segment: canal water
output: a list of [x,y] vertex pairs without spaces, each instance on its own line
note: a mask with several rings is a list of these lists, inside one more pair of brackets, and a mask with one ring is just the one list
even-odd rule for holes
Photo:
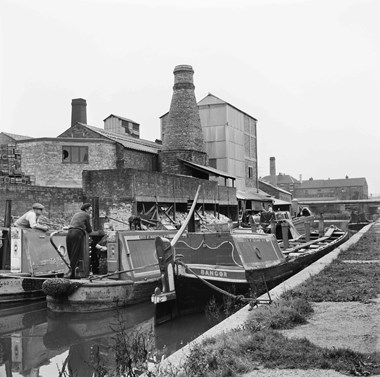
[[4,310],[0,310],[0,377],[52,377],[59,376],[59,372],[65,364],[65,370],[74,370],[74,376],[87,377],[93,376],[94,354],[101,356],[104,361],[111,358],[114,353],[116,333],[122,333],[124,338],[136,339],[139,334],[143,334],[145,339],[151,339],[148,346],[157,351],[159,359],[163,355],[167,356],[179,349],[211,327],[204,314],[195,314],[182,317],[154,328],[154,305],[150,303],[141,304],[113,311],[94,313],[55,314],[47,310],[45,302],[38,302],[22,307]]

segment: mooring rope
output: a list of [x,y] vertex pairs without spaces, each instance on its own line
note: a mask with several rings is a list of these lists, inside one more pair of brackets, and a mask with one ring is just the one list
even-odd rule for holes
[[[60,275],[63,273],[59,273],[59,274],[54,274],[55,276],[42,277],[28,276],[24,276],[8,274],[0,274],[0,277],[3,278],[10,278],[25,279],[42,280],[51,279],[49,278],[54,278],[57,276],[55,275]],[[52,273],[51,275],[53,275]]]
[[235,295],[223,289],[218,287],[213,284],[202,278],[197,274],[189,267],[184,263],[180,261],[177,260],[177,263],[182,266],[193,275],[202,282],[206,285],[222,294],[241,301],[244,302],[250,303],[258,301],[254,298],[247,298],[242,295]]
[[154,264],[147,265],[130,269],[120,271],[116,271],[111,273],[109,273],[102,275],[90,276],[89,279],[90,281],[103,279],[103,278],[114,275],[119,274],[130,272],[156,266],[160,265],[158,263],[154,263]]

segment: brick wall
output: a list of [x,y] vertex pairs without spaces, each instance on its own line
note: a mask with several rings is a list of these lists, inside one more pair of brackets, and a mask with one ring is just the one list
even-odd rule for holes
[[[30,210],[33,203],[38,202],[45,206],[45,210],[43,214],[50,219],[64,218],[68,221],[74,213],[78,211],[83,203],[83,190],[78,188],[69,188],[47,187],[40,186],[1,184],[0,187],[0,218],[3,219],[5,214],[5,206],[6,200],[12,200],[12,216],[16,216],[19,217],[29,210]],[[0,224],[2,227],[3,223]]]
[[[21,150],[21,170],[27,175],[34,175],[36,179],[35,184],[42,186],[73,187],[82,187],[82,170],[116,169],[116,148],[115,143],[111,142],[92,139],[86,140],[81,140],[75,139],[71,140],[61,139],[34,139],[31,141],[25,141],[17,143],[17,148]],[[88,147],[88,163],[62,163],[62,146],[84,146]]]
[[86,197],[99,197],[101,202],[105,203],[118,202],[131,202],[135,200],[142,202],[155,202],[157,197],[158,202],[166,203],[171,203],[175,200],[178,203],[186,203],[188,199],[193,199],[199,184],[203,187],[199,201],[212,204],[219,199],[220,205],[237,205],[236,194],[236,189],[231,187],[218,186],[216,182],[189,177],[166,174],[130,169],[120,169],[118,170],[88,171],[83,171],[83,189]]
[[150,171],[158,171],[158,156],[154,154],[143,152],[141,152],[129,149],[124,149],[123,154],[123,158],[124,162],[123,167],[126,168],[130,168],[143,170]]
[[192,169],[182,163],[178,161],[178,158],[198,164],[205,166],[209,165],[208,164],[208,159],[207,154],[200,152],[189,150],[178,150],[174,151],[161,151],[159,155],[160,169],[163,173],[179,174],[193,176],[191,175],[197,174]]

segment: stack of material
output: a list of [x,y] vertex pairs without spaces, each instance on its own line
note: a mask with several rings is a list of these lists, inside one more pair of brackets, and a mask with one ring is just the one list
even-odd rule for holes
[[35,176],[26,175],[22,172],[21,167],[21,150],[17,149],[15,144],[2,144],[0,147],[0,183],[13,184],[35,184]]

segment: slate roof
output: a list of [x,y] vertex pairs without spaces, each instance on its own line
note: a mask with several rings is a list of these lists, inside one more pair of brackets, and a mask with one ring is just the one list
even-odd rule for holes
[[15,134],[6,132],[0,132],[3,134],[11,138],[12,138],[17,141],[22,140],[28,139],[32,139],[32,137],[20,135]]
[[322,188],[345,187],[352,186],[367,186],[367,183],[365,178],[345,178],[341,179],[337,179],[317,180],[315,179],[311,180],[304,181],[297,187],[301,189]]
[[280,192],[284,193],[288,195],[292,195],[293,194],[277,186],[275,186],[268,182],[264,181],[261,179],[258,181],[264,185],[268,186]]
[[216,176],[221,176],[225,178],[230,178],[228,179],[236,180],[236,177],[225,172],[209,166],[206,166],[198,164],[178,158],[178,160],[189,166]]
[[248,191],[237,190],[237,199],[244,200],[251,200],[263,202],[273,202],[274,197],[273,199],[270,195],[259,189],[257,189],[257,193],[255,193]]
[[[277,177],[277,184],[281,184],[281,183],[285,184],[289,184],[300,183],[300,181],[289,175],[285,174],[279,174],[275,177]],[[261,180],[267,182],[271,182],[271,177],[272,176],[268,175],[262,178],[261,179]]]
[[156,154],[162,149],[162,145],[158,144],[154,142],[143,139],[131,137],[131,136],[119,134],[114,132],[104,130],[104,129],[88,125],[81,123],[77,123],[82,126],[87,128],[94,132],[95,132],[109,139],[122,144],[125,148],[136,150],[143,151]]

